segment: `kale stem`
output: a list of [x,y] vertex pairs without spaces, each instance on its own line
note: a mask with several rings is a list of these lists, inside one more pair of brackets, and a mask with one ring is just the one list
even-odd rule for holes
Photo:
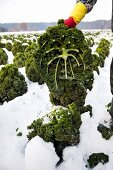
[[59,50],[59,48],[51,48],[51,49],[45,52],[46,53],[48,53],[54,50]]
[[70,49],[68,50],[67,51],[67,52],[74,51],[78,53],[80,51],[76,49]]
[[76,61],[78,65],[79,67],[80,65],[77,59],[74,55],[70,54],[67,55],[73,57]]
[[65,61],[67,59],[68,55],[67,50],[64,48],[62,48],[62,57]]
[[84,71],[85,69],[85,65],[83,61],[82,55],[80,53],[79,55],[84,67]]
[[65,77],[67,80],[67,62],[66,64],[67,59],[68,58],[64,59],[65,69]]
[[55,80],[56,88],[58,88],[57,80],[57,76],[58,66],[61,58],[60,57],[56,65],[55,74]]
[[53,61],[61,57],[60,55],[50,60],[47,65],[49,66]]

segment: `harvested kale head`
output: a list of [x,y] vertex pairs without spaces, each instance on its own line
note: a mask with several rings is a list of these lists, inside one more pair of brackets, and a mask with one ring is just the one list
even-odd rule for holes
[[86,43],[84,36],[81,30],[79,30],[76,28],[72,28],[70,29],[61,22],[59,22],[59,24],[55,26],[49,27],[46,31],[46,32],[41,35],[38,40],[38,48],[34,55],[36,68],[41,75],[44,81],[47,85],[49,89],[53,96],[57,97],[58,103],[64,106],[67,106],[60,101],[64,101],[63,96],[65,97],[64,94],[67,95],[68,101],[67,99],[66,104],[69,104],[78,100],[78,98],[72,97],[71,98],[73,92],[73,96],[77,96],[76,92],[80,90],[80,94],[79,96],[83,94],[83,99],[81,100],[84,100],[86,96],[86,89],[90,89],[91,91],[92,85],[93,76],[92,72],[93,72],[92,66],[93,60],[91,52],[91,50]]

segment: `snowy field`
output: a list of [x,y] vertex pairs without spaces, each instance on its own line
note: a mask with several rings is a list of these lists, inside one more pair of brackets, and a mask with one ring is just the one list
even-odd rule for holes
[[[54,166],[59,159],[56,154],[52,143],[48,143],[44,142],[40,137],[36,137],[29,142],[26,136],[28,133],[27,126],[31,124],[34,120],[50,111],[53,107],[49,100],[49,92],[46,84],[42,85],[38,85],[38,83],[34,83],[28,80],[27,76],[26,78],[24,67],[19,70],[25,76],[28,87],[28,92],[22,96],[16,98],[10,102],[6,102],[0,106],[0,170],[89,170],[85,166],[89,155],[93,153],[103,152],[109,156],[109,162],[105,164],[99,164],[92,170],[113,170],[113,135],[109,140],[105,140],[97,129],[97,126],[101,123],[108,126],[111,119],[106,106],[111,100],[112,96],[110,90],[110,79],[109,81],[110,73],[110,64],[112,59],[113,53],[113,47],[111,47],[110,53],[108,57],[106,58],[104,68],[99,68],[100,72],[99,76],[95,71],[94,74],[94,79],[93,90],[89,91],[86,99],[86,104],[90,104],[93,109],[93,116],[90,118],[89,113],[85,113],[81,115],[82,120],[82,124],[80,130],[80,142],[77,146],[69,147],[65,148],[63,154],[64,162],[60,166],[56,167]],[[106,38],[111,41],[112,35],[110,30],[106,30],[101,32],[96,41],[101,38]],[[13,58],[12,53],[6,50],[9,57],[9,63],[11,63]],[[22,136],[18,136],[18,132],[22,132]]]

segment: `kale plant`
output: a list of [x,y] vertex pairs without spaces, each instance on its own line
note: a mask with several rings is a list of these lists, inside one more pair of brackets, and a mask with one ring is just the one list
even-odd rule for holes
[[12,44],[9,42],[8,41],[5,45],[5,48],[9,51],[11,51],[12,47]]
[[8,58],[8,56],[5,51],[1,48],[0,49],[0,65],[4,65],[7,64]]
[[88,37],[84,39],[86,39],[86,42],[89,47],[93,47],[95,43],[94,40],[94,38],[92,37]]
[[24,52],[25,58],[26,59],[27,59],[33,56],[34,51],[38,48],[37,43],[35,42],[33,42],[29,44],[26,48]]
[[103,60],[105,60],[105,58],[109,55],[110,51],[111,44],[110,41],[104,38],[102,38],[99,43],[97,49],[96,47],[96,51]]
[[9,102],[8,101],[12,100],[17,97],[22,95],[27,92],[27,84],[26,84],[24,76],[19,72],[18,71],[17,67],[15,65],[11,64],[7,64],[7,65],[1,68],[0,73],[0,102],[2,105],[5,101]]
[[104,67],[104,63],[107,56],[109,55],[110,51],[111,45],[110,41],[106,40],[108,39],[102,38],[99,43],[95,51],[97,53],[93,54],[93,62],[94,60],[93,64],[93,68],[99,75],[99,68],[97,67],[101,66],[99,67]]
[[34,63],[34,59],[35,58],[32,57],[28,58],[25,62],[25,69],[26,75],[29,80],[33,82],[37,82],[41,85],[42,84],[44,84],[44,82],[39,73],[37,73]]
[[0,39],[0,48],[4,48],[5,47],[5,43],[3,43]]
[[18,40],[18,42],[16,39],[12,45],[12,49],[11,50],[14,56],[18,53],[20,52],[24,52],[24,51],[26,47],[26,46],[23,45],[21,41]]
[[27,136],[29,140],[30,140],[37,135],[44,139],[47,142],[52,142],[54,145],[56,152],[60,158],[61,161],[62,159],[62,155],[63,149],[67,146],[71,146],[76,145],[79,143],[80,139],[80,134],[79,129],[81,125],[81,117],[79,112],[77,109],[76,105],[73,103],[69,105],[68,104],[68,108],[59,107],[47,114],[46,117],[50,118],[48,123],[45,122],[45,117],[39,118],[38,119],[33,121],[33,122],[28,128],[30,131],[28,135]]
[[30,81],[34,82],[38,82],[39,84],[43,84],[44,82],[42,78],[41,77],[40,73],[36,70],[34,62],[34,57],[33,56],[35,51],[38,47],[36,42],[31,43],[29,46],[27,46],[24,52],[25,58],[25,69],[26,75]]
[[16,66],[18,68],[24,67],[25,65],[25,56],[23,52],[17,52],[19,53],[15,54],[13,61],[13,62]]

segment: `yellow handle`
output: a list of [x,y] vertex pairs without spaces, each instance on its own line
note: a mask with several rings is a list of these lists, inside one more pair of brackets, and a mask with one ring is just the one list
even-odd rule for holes
[[70,17],[73,17],[74,21],[78,24],[84,17],[87,12],[87,8],[83,3],[79,2],[74,6],[74,7],[70,15]]

